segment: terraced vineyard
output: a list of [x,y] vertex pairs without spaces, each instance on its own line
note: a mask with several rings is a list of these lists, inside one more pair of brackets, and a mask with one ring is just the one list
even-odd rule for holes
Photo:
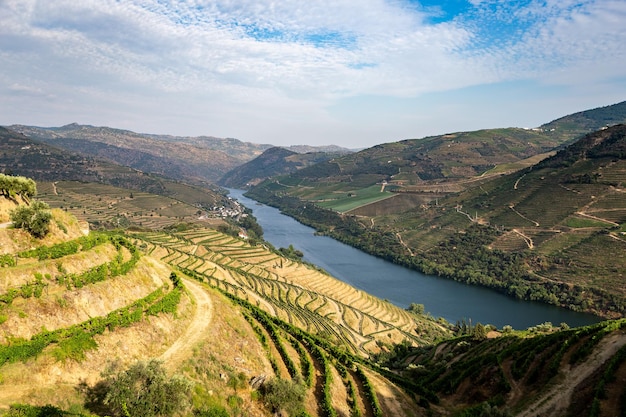
[[[183,290],[181,282],[166,265],[142,256],[133,244],[119,235],[92,234],[86,236],[13,254],[3,267],[0,279],[0,367],[2,374],[0,394],[0,406],[30,396],[37,396],[51,389],[58,389],[57,394],[64,398],[71,397],[70,393],[81,377],[92,379],[95,373],[76,372],[50,373],[50,366],[58,361],[61,367],[80,362],[103,369],[107,360],[98,347],[108,344],[121,329],[129,329],[138,325],[150,327],[150,317],[176,312]],[[132,357],[121,359],[127,363]]]
[[148,253],[211,285],[248,302],[300,329],[345,346],[352,353],[365,356],[379,350],[378,341],[386,343],[408,341],[412,344],[428,343],[438,336],[446,333],[444,327],[433,321],[418,317],[391,304],[356,289],[322,272],[304,264],[288,260],[261,246],[251,246],[242,240],[231,237],[211,229],[201,229],[175,234],[168,234],[159,232],[134,234]]
[[[172,194],[178,195],[178,199],[139,191],[133,191],[104,184],[75,182],[71,181],[59,181],[61,182],[39,184],[39,198],[45,201],[53,208],[62,208],[82,220],[87,221],[95,227],[127,227],[131,225],[153,229],[160,229],[181,222],[199,222],[199,213],[204,212],[197,207],[189,203],[192,202],[203,207],[212,207],[217,204],[213,196],[207,193],[203,193],[197,189],[183,185],[176,190],[170,190]],[[204,223],[211,222],[211,219],[205,219]]]
[[[302,382],[308,389],[307,412],[318,416],[361,415],[374,416],[415,414],[417,409],[414,400],[399,387],[409,386],[419,394],[423,389],[415,384],[391,374],[386,376],[397,380],[396,385],[374,370],[367,358],[385,346],[401,342],[415,346],[429,344],[436,338],[448,334],[448,330],[434,321],[415,315],[353,288],[307,265],[284,258],[262,246],[252,246],[243,240],[231,237],[211,229],[195,229],[174,234],[160,232],[144,233],[132,233],[132,237],[145,253],[175,267],[183,273],[220,290],[243,308],[243,314],[257,334],[276,376]],[[381,394],[383,387],[392,393]]]

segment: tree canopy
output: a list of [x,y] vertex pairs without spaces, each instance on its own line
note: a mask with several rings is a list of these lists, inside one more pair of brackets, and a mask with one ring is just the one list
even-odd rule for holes
[[19,206],[10,213],[10,217],[14,227],[24,229],[36,238],[42,238],[49,232],[50,222],[52,218],[52,214],[47,203],[39,201],[34,201],[33,203],[27,206]]
[[147,362],[138,362],[126,370],[113,375],[109,375],[103,382],[106,393],[103,402],[107,405],[114,416],[122,417],[127,416],[158,417],[172,416],[186,409],[189,405],[189,397],[191,389],[191,384],[180,376],[168,377],[161,363],[155,359]]
[[19,194],[21,197],[29,199],[37,194],[36,184],[35,181],[29,178],[21,176],[13,176],[2,174],[0,174],[0,194],[7,197],[14,197]]

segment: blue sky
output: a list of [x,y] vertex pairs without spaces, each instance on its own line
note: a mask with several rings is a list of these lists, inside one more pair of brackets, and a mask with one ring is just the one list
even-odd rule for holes
[[380,143],[449,132],[496,127],[533,127],[570,113],[626,100],[626,0],[454,0],[442,2],[431,0],[272,0],[0,0],[0,124],[58,126],[73,122],[122,128],[140,132],[189,136],[208,135],[276,145],[335,144],[358,149]]

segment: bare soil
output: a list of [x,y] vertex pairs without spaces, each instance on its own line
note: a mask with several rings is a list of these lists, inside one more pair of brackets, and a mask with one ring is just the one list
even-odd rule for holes
[[517,416],[522,417],[527,417],[542,416],[546,417],[555,416],[555,417],[562,416],[567,409],[569,405],[577,387],[612,356],[623,346],[626,345],[626,335],[620,332],[616,332],[604,338],[598,345],[587,361],[575,366],[562,368],[563,375],[562,382],[552,387],[549,391],[542,395],[525,410]]
[[192,295],[195,306],[195,312],[191,321],[186,328],[184,333],[159,357],[169,369],[177,369],[184,360],[193,354],[193,348],[207,336],[207,330],[211,322],[213,313],[212,303],[210,298],[205,289],[198,283],[188,279],[183,279],[185,286]]
[[10,403],[25,402],[33,404],[68,404],[81,401],[75,388],[82,382],[92,385],[100,379],[102,371],[112,362],[118,362],[126,366],[137,360],[142,360],[157,357],[163,361],[168,369],[175,370],[184,360],[192,355],[194,346],[207,336],[206,330],[212,320],[212,303],[205,289],[193,281],[184,280],[193,301],[189,299],[182,299],[177,313],[178,319],[171,315],[162,315],[150,318],[126,328],[120,328],[96,337],[99,348],[95,351],[87,352],[85,360],[79,363],[74,361],[56,362],[53,357],[45,353],[34,360],[5,366],[1,369],[0,390],[0,408],[6,408]]

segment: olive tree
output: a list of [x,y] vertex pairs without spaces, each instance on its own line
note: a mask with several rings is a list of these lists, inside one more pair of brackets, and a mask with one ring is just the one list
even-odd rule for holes
[[20,206],[10,212],[10,217],[14,227],[17,228],[21,228],[27,231],[35,237],[40,238],[44,237],[49,231],[50,223],[52,216],[47,203],[38,201],[34,201],[30,205],[24,206]]
[[155,359],[147,362],[139,361],[126,370],[105,377],[101,387],[105,392],[103,402],[115,417],[133,417],[137,416],[148,417],[165,417],[172,416],[186,409],[189,405],[190,400],[191,384],[188,380],[178,376],[168,377],[161,363]]
[[274,412],[279,412],[283,411],[291,416],[296,415],[304,410],[304,401],[306,394],[306,388],[302,382],[297,379],[293,381],[280,378],[273,378],[265,383],[262,390],[264,403]]

